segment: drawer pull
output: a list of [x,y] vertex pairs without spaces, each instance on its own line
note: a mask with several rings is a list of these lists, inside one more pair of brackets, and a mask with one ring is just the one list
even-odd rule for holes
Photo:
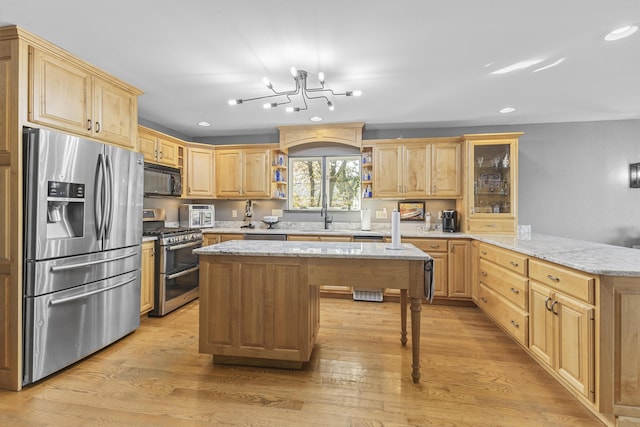
[[481,251],[482,256],[483,255],[487,255],[487,252],[485,251]]
[[486,227],[492,228],[496,227],[496,224],[487,224]]
[[485,271],[482,271],[481,274],[482,276],[487,277],[488,275],[489,274]]
[[551,306],[551,310],[550,310],[554,315],[558,316],[560,314],[554,309],[558,303],[558,301],[554,301],[552,305]]
[[439,248],[441,246],[437,244],[432,244],[431,243],[430,248],[435,249]]
[[510,263],[513,267],[517,267],[520,265],[516,262],[510,261]]
[[517,293],[518,295],[520,291],[518,289],[511,287],[510,289],[513,293],[517,295]]
[[481,297],[481,300],[486,303],[488,302],[486,298],[485,297]]
[[514,328],[519,328],[519,323],[515,322],[517,321],[511,320],[510,322],[512,326],[516,327]]
[[547,274],[547,278],[552,281],[557,282],[561,281],[560,280],[560,278],[556,277],[553,276],[549,274],[548,276]]

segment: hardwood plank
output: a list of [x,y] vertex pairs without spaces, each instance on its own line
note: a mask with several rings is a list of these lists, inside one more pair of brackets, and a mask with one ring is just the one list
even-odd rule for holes
[[421,384],[412,383],[410,369],[412,361],[411,348],[400,345],[399,304],[322,298],[319,335],[310,361],[299,370],[212,364],[212,356],[198,353],[198,300],[164,317],[145,319],[138,330],[113,345],[51,377],[17,392],[0,391],[0,426],[44,425],[85,426],[89,425],[164,426],[360,426],[367,427],[448,426],[600,426],[604,425],[476,308],[423,304],[421,336]]

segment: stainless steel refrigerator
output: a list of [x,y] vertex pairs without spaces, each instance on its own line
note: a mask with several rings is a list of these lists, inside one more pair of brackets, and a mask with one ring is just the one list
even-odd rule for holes
[[24,308],[24,371],[23,384],[28,384],[45,377],[87,356],[130,333],[139,326],[143,187],[143,158],[141,154],[50,130],[25,128],[23,132],[24,148]]

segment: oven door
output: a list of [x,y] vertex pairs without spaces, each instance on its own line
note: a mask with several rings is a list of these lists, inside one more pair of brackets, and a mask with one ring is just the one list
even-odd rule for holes
[[197,255],[193,253],[193,250],[202,247],[202,240],[172,245],[162,246],[159,263],[159,274],[173,274],[193,267],[199,264]]
[[150,314],[153,316],[162,316],[191,301],[199,297],[199,266],[195,266],[188,269],[172,274],[162,274],[158,276],[158,286],[155,293],[154,309]]

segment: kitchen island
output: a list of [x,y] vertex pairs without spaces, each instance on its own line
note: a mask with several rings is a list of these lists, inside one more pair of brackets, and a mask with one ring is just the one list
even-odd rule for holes
[[200,257],[200,311],[199,352],[213,354],[215,362],[258,364],[270,366],[299,367],[310,359],[319,327],[319,285],[347,285],[359,289],[387,287],[401,289],[401,344],[406,345],[406,330],[407,302],[410,301],[411,318],[412,376],[414,382],[419,382],[420,315],[422,298],[426,295],[425,266],[430,264],[431,257],[411,244],[402,244],[399,249],[391,249],[392,244],[382,243],[259,241],[229,241],[194,250]]

